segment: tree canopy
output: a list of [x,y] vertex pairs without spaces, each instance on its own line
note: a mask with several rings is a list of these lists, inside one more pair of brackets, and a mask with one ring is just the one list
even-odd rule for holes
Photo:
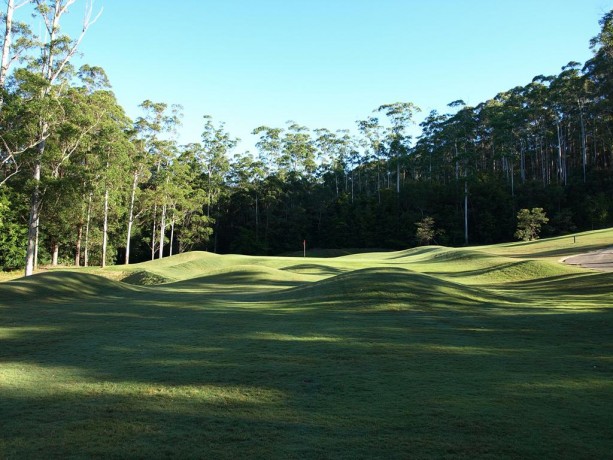
[[[307,127],[290,120],[283,126],[255,125],[256,152],[237,152],[238,140],[211,116],[203,116],[201,138],[180,146],[176,135],[181,126],[181,108],[165,102],[143,101],[140,117],[131,121],[116,100],[104,69],[91,65],[72,68],[72,57],[78,52],[84,34],[98,18],[87,0],[81,36],[72,37],[62,34],[61,21],[76,0],[36,0],[18,3],[8,0],[2,16],[5,26],[0,74],[0,269],[25,268],[29,275],[37,263],[89,265],[136,262],[194,249],[252,254],[277,254],[299,250],[306,239],[310,247],[400,248],[433,242],[451,245],[490,243],[513,240],[517,225],[532,216],[528,210],[540,209],[549,219],[540,219],[544,236],[613,225],[613,10],[602,17],[600,32],[590,43],[594,55],[587,63],[568,62],[557,75],[538,75],[524,85],[500,91],[493,98],[470,107],[461,100],[450,102],[448,113],[431,112],[420,122],[421,134],[414,140],[410,135],[418,107],[409,101],[382,104],[356,123],[355,132]],[[30,24],[15,19],[28,6],[47,31],[43,38],[35,35]]]

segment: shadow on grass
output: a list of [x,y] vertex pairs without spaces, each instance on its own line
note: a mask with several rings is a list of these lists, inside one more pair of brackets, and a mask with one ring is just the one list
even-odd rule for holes
[[[434,272],[438,275],[442,275],[452,278],[459,278],[463,279],[478,278],[500,282],[508,282],[529,280],[547,278],[553,276],[557,276],[562,273],[570,271],[567,267],[543,261],[525,260],[520,261],[497,263],[482,268],[470,270],[464,270],[452,272],[448,271]],[[575,272],[570,276],[576,276]]]
[[288,266],[281,269],[281,270],[299,273],[313,274],[320,275],[325,275],[327,276],[336,275],[347,271],[339,268],[321,264],[298,264],[296,265]]
[[[589,299],[595,296],[608,295],[613,299],[613,273],[608,272],[596,273],[581,273],[562,275],[527,281],[508,284],[507,288],[519,292],[527,292],[534,296],[556,298],[563,296],[582,296]],[[601,304],[600,307],[612,307],[613,305],[609,304]]]
[[[604,249],[609,246],[600,244],[580,245],[573,246],[572,237],[570,239],[568,247],[551,250],[545,250],[534,253],[529,251],[523,253],[520,245],[517,246],[517,250],[512,253],[505,253],[504,255],[508,257],[528,258],[537,259],[557,257],[560,258],[582,254],[588,252]],[[525,243],[528,245],[532,243]]]
[[160,286],[157,288],[163,291],[175,292],[179,291],[184,292],[199,291],[208,293],[216,296],[220,295],[235,294],[240,295],[265,290],[267,291],[294,287],[303,284],[304,281],[289,279],[278,279],[265,272],[261,273],[244,270],[236,270],[234,271],[221,274],[203,276]]
[[425,254],[429,254],[438,252],[443,248],[440,246],[425,246],[421,247],[417,247],[402,251],[397,252],[395,256],[388,259],[397,259],[404,258],[412,256],[416,256]]
[[[370,269],[342,275],[306,287],[272,293],[206,299],[198,292],[148,288],[112,291],[112,299],[102,292],[119,284],[105,281],[85,292],[73,283],[54,287],[63,298],[3,292],[0,296],[0,407],[2,415],[1,448],[8,457],[119,456],[162,457],[357,458],[456,457],[607,457],[610,445],[613,343],[610,328],[613,318],[610,310],[568,315],[554,312],[543,316],[533,308],[510,305],[483,289],[469,288],[405,270]],[[22,288],[25,283],[15,283],[10,289]],[[74,282],[90,283],[89,276]],[[73,298],[63,296],[73,288]]]

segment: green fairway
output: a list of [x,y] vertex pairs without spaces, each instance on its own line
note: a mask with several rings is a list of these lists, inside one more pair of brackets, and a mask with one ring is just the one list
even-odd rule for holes
[[613,440],[613,273],[601,273],[561,264],[560,258],[613,245],[613,229],[539,241],[463,249],[430,246],[395,252],[362,253],[331,258],[259,257],[190,253],[136,265],[82,270],[52,270],[31,277],[0,283],[0,458],[399,458],[610,458]]

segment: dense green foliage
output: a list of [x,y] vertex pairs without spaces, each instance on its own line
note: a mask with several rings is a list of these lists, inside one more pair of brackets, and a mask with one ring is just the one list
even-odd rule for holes
[[546,216],[542,208],[532,208],[531,210],[527,209],[521,209],[517,215],[518,226],[515,235],[518,239],[525,241],[531,241],[539,238],[542,225],[547,223],[549,220]]
[[382,105],[358,123],[356,133],[308,128],[290,120],[285,127],[257,126],[257,154],[236,152],[237,140],[209,116],[204,117],[202,137],[187,145],[179,145],[175,136],[181,124],[181,108],[164,103],[143,101],[141,118],[129,120],[115,99],[102,68],[86,65],[77,71],[69,62],[80,40],[60,34],[61,7],[67,0],[32,1],[34,15],[56,25],[46,41],[32,34],[27,24],[12,24],[13,40],[7,52],[13,65],[2,79],[0,110],[0,248],[0,268],[16,268],[32,262],[98,265],[143,261],[197,248],[220,253],[277,254],[300,249],[305,239],[309,248],[406,248],[431,240],[416,235],[415,225],[430,217],[437,223],[437,243],[452,245],[491,243],[513,240],[519,209],[542,208],[550,220],[542,229],[543,237],[613,225],[613,145],[611,85],[613,70],[612,12],[602,17],[602,32],[591,41],[594,55],[583,67],[574,61],[563,67],[559,75],[535,77],[529,84],[504,91],[473,108],[458,100],[450,103],[450,114],[429,113],[420,124],[421,133],[415,141],[410,135],[418,107],[408,102]]
[[[335,258],[241,256],[192,252],[129,266],[53,270],[0,284],[0,458],[201,458],[334,459],[479,458],[566,459],[610,457],[613,392],[613,346],[611,336],[613,273],[602,273],[566,266],[556,259],[613,244],[613,229],[564,237],[478,248],[421,247],[397,252],[356,254]],[[130,281],[135,286],[94,275]]]

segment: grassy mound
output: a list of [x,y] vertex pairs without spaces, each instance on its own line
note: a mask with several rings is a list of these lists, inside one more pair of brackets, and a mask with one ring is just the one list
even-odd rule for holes
[[130,273],[126,276],[120,279],[123,282],[129,284],[143,286],[150,286],[162,284],[167,283],[173,281],[167,278],[145,270],[138,270]]
[[[373,252],[384,252],[386,249],[376,248],[345,248],[341,249],[331,248],[315,248],[306,250],[306,258],[332,258],[355,254],[361,254]],[[299,258],[304,256],[304,251],[293,251],[282,254],[282,256]]]
[[542,261],[525,260],[527,261],[512,262],[496,268],[496,270],[491,273],[491,277],[501,282],[510,282],[539,279],[545,279],[577,272],[571,268],[567,267],[560,264]]
[[[158,284],[182,280],[200,276],[210,270],[215,270],[221,265],[227,264],[230,261],[218,255],[206,252],[196,251],[177,255],[170,257],[130,265],[129,270],[136,275],[132,280],[134,285],[141,278],[145,280],[149,279],[152,284]],[[125,269],[125,266],[116,267],[116,269]],[[156,278],[159,283],[152,283]]]
[[393,304],[399,307],[415,308],[420,307],[428,308],[441,306],[456,307],[504,301],[502,297],[480,288],[467,286],[403,268],[391,268],[387,267],[355,270],[303,286],[276,293],[274,298],[285,299],[291,298],[306,299],[311,303],[334,302],[340,308],[359,306],[386,305]]
[[72,271],[50,271],[0,284],[0,301],[7,302],[18,299],[31,299],[42,300],[53,299],[57,300],[118,295],[134,292],[134,288],[126,284],[108,279],[104,277],[86,273],[80,273]]
[[342,267],[336,266],[333,264],[319,263],[313,262],[315,263],[307,263],[295,264],[284,267],[283,266],[283,270],[306,275],[313,275],[330,276],[337,275],[346,271]]
[[193,291],[205,291],[213,293],[242,293],[256,291],[281,289],[295,286],[306,282],[310,277],[264,266],[244,265],[237,264],[224,268],[209,271],[207,275],[193,278],[169,284],[163,287],[170,290]]

